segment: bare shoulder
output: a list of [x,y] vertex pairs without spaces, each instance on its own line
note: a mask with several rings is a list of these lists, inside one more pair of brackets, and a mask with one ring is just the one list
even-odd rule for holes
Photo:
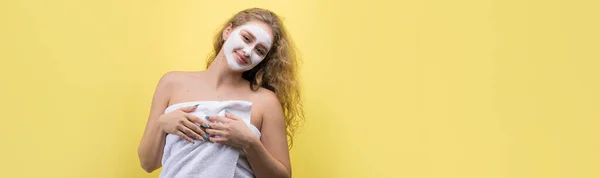
[[253,105],[255,110],[256,109],[261,118],[261,127],[262,127],[261,131],[273,124],[280,125],[275,123],[284,123],[285,121],[284,115],[283,108],[276,94],[272,91],[264,88],[260,88],[259,90],[255,91],[252,97]]
[[201,72],[178,71],[170,71],[162,75],[160,80],[159,85],[173,85],[178,83],[183,82],[190,79],[195,77],[196,76]]
[[280,104],[278,97],[273,91],[263,88],[261,88],[255,92],[253,97],[254,99],[253,100],[263,107],[271,108],[276,107],[281,107]]
[[190,80],[194,74],[194,72],[178,71],[170,71],[168,72],[163,74],[159,80],[157,86],[156,90],[156,94],[162,96],[171,96],[173,91],[180,87],[183,82],[184,84],[186,80]]
[[167,81],[174,81],[181,80],[187,78],[194,77],[201,73],[202,72],[181,71],[170,71],[166,73],[161,77]]

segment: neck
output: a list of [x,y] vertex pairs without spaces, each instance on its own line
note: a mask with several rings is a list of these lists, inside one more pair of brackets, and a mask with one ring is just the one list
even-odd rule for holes
[[207,75],[209,84],[217,89],[218,89],[224,86],[237,86],[243,83],[242,72],[234,71],[229,67],[226,61],[225,56],[220,52],[215,58],[215,59],[212,63],[206,70]]

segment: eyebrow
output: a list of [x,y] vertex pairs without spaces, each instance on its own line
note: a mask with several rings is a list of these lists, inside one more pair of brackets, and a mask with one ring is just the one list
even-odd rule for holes
[[242,30],[249,35],[251,39],[256,39],[256,38],[251,32],[247,30]]
[[[249,31],[244,29],[243,31],[249,35],[252,40],[256,40],[256,37]],[[258,45],[266,51],[269,50],[266,45],[267,44],[264,44],[260,42],[256,45]]]
[[261,43],[257,44],[257,46],[258,46],[264,50],[266,52],[268,50],[269,50],[265,44]]

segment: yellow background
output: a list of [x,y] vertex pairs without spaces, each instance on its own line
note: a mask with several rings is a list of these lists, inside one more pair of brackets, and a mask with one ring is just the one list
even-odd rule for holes
[[0,166],[2,177],[58,177],[62,178],[157,177],[158,171],[148,175],[139,167],[136,150],[145,125],[154,88],[161,75],[170,70],[202,70],[211,45],[211,38],[220,24],[236,12],[247,7],[267,7],[282,16],[299,48],[303,59],[301,72],[307,117],[307,122],[297,137],[292,153],[294,177],[311,178],[381,177],[524,178],[585,178],[600,177],[600,27],[600,7],[597,0],[455,0],[397,1],[393,0],[343,1],[308,0],[296,1],[265,0],[205,1],[194,0],[146,1],[9,0],[0,2],[0,77],[1,81]]

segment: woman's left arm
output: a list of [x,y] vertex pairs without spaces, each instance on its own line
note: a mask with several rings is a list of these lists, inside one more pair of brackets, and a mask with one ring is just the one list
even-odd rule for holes
[[249,163],[254,173],[257,178],[291,178],[291,167],[287,139],[285,120],[283,110],[276,96],[273,93],[272,97],[263,97],[259,102],[263,108],[260,112],[262,116],[261,135],[260,139],[255,135],[241,119],[234,115],[227,113],[225,117],[217,116],[213,116],[207,117],[211,122],[206,130],[206,132],[212,135],[209,139],[212,142],[231,145],[243,149],[245,152]]
[[259,141],[258,137],[253,137],[254,139],[249,142],[249,146],[244,149],[247,155],[250,164],[257,178],[270,177],[291,178],[291,168],[286,131],[285,118],[282,107],[276,97],[268,97],[270,98],[265,98],[263,110],[263,117],[261,129],[261,138]]

